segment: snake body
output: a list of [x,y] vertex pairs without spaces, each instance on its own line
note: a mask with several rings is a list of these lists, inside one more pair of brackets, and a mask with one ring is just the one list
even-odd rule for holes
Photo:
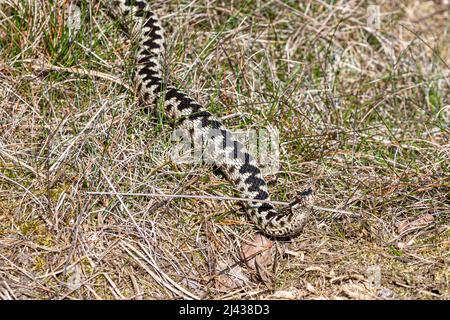
[[137,32],[136,36],[139,46],[136,57],[137,61],[136,79],[141,97],[146,104],[154,104],[161,99],[164,103],[164,112],[174,119],[181,119],[182,126],[188,129],[194,141],[208,140],[215,146],[214,163],[237,188],[243,198],[257,200],[248,202],[247,209],[249,215],[257,227],[265,234],[276,237],[293,237],[300,233],[309,219],[312,210],[313,192],[311,188],[299,194],[290,204],[278,209],[271,203],[267,185],[254,158],[223,124],[212,114],[186,94],[175,87],[166,85],[163,81],[162,57],[164,52],[164,37],[162,25],[157,15],[152,11],[149,3],[144,0],[107,0],[109,9],[114,16],[124,20],[128,30]]

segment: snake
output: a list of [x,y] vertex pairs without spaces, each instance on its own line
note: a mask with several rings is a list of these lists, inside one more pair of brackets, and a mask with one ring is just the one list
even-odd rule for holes
[[247,150],[242,142],[238,140],[232,132],[228,130],[218,118],[186,93],[163,80],[163,59],[165,52],[165,39],[163,27],[157,14],[153,11],[149,2],[145,0],[105,0],[107,4],[107,10],[114,17],[119,19],[130,37],[136,41],[137,51],[135,55],[136,65],[135,79],[139,95],[143,103],[150,105],[155,105],[161,100],[163,112],[180,126],[186,129],[195,141],[210,142],[214,147],[213,153],[214,164],[235,187],[239,192],[240,197],[248,200],[245,207],[248,215],[254,224],[261,232],[270,237],[281,238],[290,238],[300,235],[312,215],[315,196],[313,187],[309,187],[305,190],[296,194],[292,200],[281,206],[271,202],[268,187],[256,160]]

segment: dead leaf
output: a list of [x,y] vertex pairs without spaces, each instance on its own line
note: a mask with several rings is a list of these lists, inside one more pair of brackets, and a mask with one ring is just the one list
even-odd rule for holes
[[256,234],[249,239],[242,246],[240,254],[241,258],[250,269],[256,271],[262,280],[268,280],[270,277],[269,267],[273,264],[273,259],[272,250],[273,242],[261,234]]
[[348,284],[344,284],[341,288],[342,293],[348,297],[352,299],[363,300],[370,300],[374,299],[374,296],[372,292],[374,290],[370,290],[363,285],[364,284],[349,283]]
[[401,221],[398,225],[397,230],[399,234],[402,234],[415,229],[422,228],[430,224],[434,221],[434,216],[430,214],[425,214],[416,219],[412,221],[407,220]]
[[241,254],[241,258],[243,259],[247,266],[255,270],[259,267],[264,267],[269,266],[273,263],[272,250],[273,242],[265,237],[261,234],[256,234],[250,239],[248,239],[246,243],[242,245]]
[[296,300],[299,299],[307,295],[307,292],[303,291],[300,290],[296,288],[293,288],[289,290],[280,290],[273,293],[270,297],[272,299]]
[[215,270],[218,275],[215,278],[215,287],[219,290],[224,291],[228,291],[231,289],[235,289],[244,287],[249,281],[249,279],[244,273],[242,268],[238,265],[230,261],[222,261],[217,262]]

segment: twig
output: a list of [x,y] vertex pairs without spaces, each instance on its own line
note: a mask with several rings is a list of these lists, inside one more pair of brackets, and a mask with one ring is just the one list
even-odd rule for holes
[[95,195],[99,195],[122,196],[131,196],[154,197],[177,198],[199,199],[220,200],[244,201],[249,202],[270,203],[282,205],[289,205],[288,202],[275,201],[267,200],[261,200],[244,198],[234,197],[221,196],[199,195],[194,195],[172,194],[145,193],[133,193],[111,192],[91,192],[89,190],[86,194]]
[[[278,205],[288,206],[291,203],[282,201],[262,200],[245,198],[235,197],[222,196],[200,195],[169,194],[147,193],[137,193],[115,192],[95,192],[89,191],[85,194],[94,195],[98,195],[121,196],[131,196],[154,197],[177,198],[197,199],[218,200],[225,200],[251,202],[266,203],[270,203]],[[359,214],[344,210],[328,208],[317,206],[313,206],[313,209],[327,212],[338,213],[350,216],[359,216]]]
[[31,66],[34,70],[41,71],[43,70],[46,71],[67,72],[84,76],[93,77],[110,81],[118,84],[122,86],[128,90],[131,90],[130,86],[126,84],[119,78],[109,74],[93,70],[87,70],[83,68],[77,67],[61,67],[52,65],[47,63],[37,62],[34,60],[24,60],[24,62],[32,62]]

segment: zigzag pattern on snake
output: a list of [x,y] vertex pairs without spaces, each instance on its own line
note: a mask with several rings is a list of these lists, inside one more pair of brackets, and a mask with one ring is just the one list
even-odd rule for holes
[[[181,125],[188,129],[194,141],[201,141],[206,139],[215,146],[214,163],[237,188],[243,198],[255,200],[263,200],[267,202],[248,202],[247,210],[250,217],[261,231],[269,236],[280,237],[293,237],[300,233],[309,219],[312,209],[312,203],[314,198],[312,189],[302,192],[288,205],[278,209],[271,203],[267,185],[255,160],[245,148],[221,122],[202,106],[187,95],[174,87],[165,85],[162,76],[162,56],[164,52],[164,38],[163,29],[157,15],[152,11],[148,2],[144,0],[107,0],[109,9],[114,16],[124,21],[128,31],[137,32],[139,47],[137,54],[137,62],[136,79],[141,96],[145,103],[154,104],[158,98],[164,100],[164,112],[174,119],[182,119]],[[211,130],[217,134],[211,135]]]

